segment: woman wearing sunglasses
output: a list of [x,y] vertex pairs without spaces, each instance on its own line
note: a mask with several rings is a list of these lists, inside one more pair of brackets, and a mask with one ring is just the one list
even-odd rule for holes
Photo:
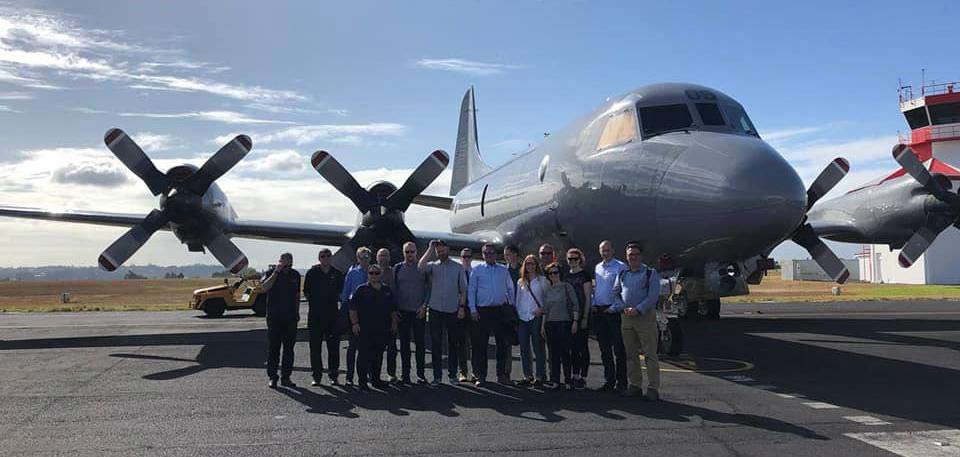
[[[561,267],[555,261],[544,268],[550,283],[544,291],[543,298],[543,325],[541,329],[542,335],[547,341],[549,351],[551,379],[554,388],[573,390],[571,356],[572,336],[578,333],[580,313],[580,307],[579,300],[572,286],[561,279]],[[562,368],[565,382],[560,382],[560,374]]]
[[586,379],[590,363],[590,355],[588,345],[588,340],[590,319],[591,299],[593,287],[593,276],[592,271],[583,268],[584,260],[584,253],[578,248],[572,248],[567,251],[566,255],[569,271],[564,280],[572,285],[579,300],[579,310],[580,318],[578,322],[578,329],[572,337],[571,359],[572,371],[572,381],[574,388],[583,390],[586,386]]
[[[541,386],[545,377],[545,347],[541,334],[543,309],[542,308],[544,290],[548,285],[547,279],[542,276],[539,265],[535,256],[529,254],[523,261],[520,267],[520,276],[517,282],[517,313],[519,318],[518,337],[520,348],[521,362],[524,378],[516,383],[523,387],[527,385]],[[533,357],[536,361],[536,370],[534,375],[533,366]]]

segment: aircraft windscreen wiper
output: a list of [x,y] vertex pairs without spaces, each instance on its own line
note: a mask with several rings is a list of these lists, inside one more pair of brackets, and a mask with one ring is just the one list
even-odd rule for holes
[[689,134],[691,129],[688,127],[684,127],[682,128],[669,129],[660,131],[650,134],[648,134],[647,138],[650,138],[670,133],[683,132]]

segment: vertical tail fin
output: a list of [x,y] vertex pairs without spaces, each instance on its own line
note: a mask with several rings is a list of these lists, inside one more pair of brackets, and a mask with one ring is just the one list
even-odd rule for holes
[[460,110],[460,115],[457,139],[454,157],[453,173],[451,182],[450,195],[454,195],[465,186],[479,177],[491,171],[491,167],[484,163],[479,152],[476,121],[476,112],[474,96],[474,88],[471,86],[464,95]]

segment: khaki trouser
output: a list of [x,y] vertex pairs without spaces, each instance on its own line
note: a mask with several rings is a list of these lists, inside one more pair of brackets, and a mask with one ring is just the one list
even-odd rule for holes
[[638,388],[643,386],[643,377],[641,368],[640,355],[641,350],[644,352],[648,379],[648,388],[660,389],[660,377],[659,360],[657,352],[657,347],[659,338],[655,310],[651,309],[643,315],[629,317],[623,316],[621,326],[621,331],[626,353],[627,370],[630,384]]

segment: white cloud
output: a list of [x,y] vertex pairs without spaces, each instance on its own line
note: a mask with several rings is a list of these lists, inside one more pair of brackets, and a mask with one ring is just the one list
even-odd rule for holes
[[137,117],[167,119],[193,119],[231,124],[294,124],[288,121],[251,118],[241,113],[230,111],[193,111],[195,112],[171,113],[137,113],[129,112],[119,113],[119,116],[128,117]]
[[82,163],[62,166],[54,170],[51,176],[51,180],[56,183],[65,184],[75,184],[105,187],[116,187],[127,183],[128,179],[124,170],[111,163],[101,162],[86,162]]
[[178,139],[170,135],[164,134],[158,134],[150,132],[139,132],[132,135],[131,136],[142,149],[146,151],[160,151],[170,149],[180,142]]
[[463,73],[478,76],[483,76],[501,74],[507,70],[520,68],[519,66],[506,64],[488,63],[457,58],[435,59],[424,59],[415,60],[414,65],[422,68]]
[[[226,71],[225,67],[185,60],[136,62],[145,54],[162,54],[166,51],[120,41],[123,32],[91,30],[46,13],[23,14],[7,9],[0,12],[0,80],[38,88],[55,88],[60,87],[38,78],[79,78],[127,83],[141,90],[167,90],[203,93],[251,102],[272,103],[307,100],[304,96],[294,91],[270,89],[255,85],[232,84],[189,75],[161,74],[160,69],[174,72],[193,71],[212,73]],[[23,71],[33,73],[26,76]]]
[[0,95],[0,100],[30,100],[34,98],[32,94],[23,92],[2,92]]
[[270,172],[286,174],[291,174],[300,172],[306,169],[306,165],[309,159],[295,151],[287,149],[288,150],[262,150],[245,158],[237,167],[238,172],[246,171],[259,172]]
[[813,133],[817,133],[832,127],[832,123],[827,125],[787,128],[779,129],[765,132],[761,132],[761,137],[766,141],[771,143],[790,139],[795,137],[807,135]]
[[5,105],[0,105],[0,112],[17,113],[21,113],[21,111],[17,110]]
[[365,124],[328,124],[297,126],[288,128],[272,133],[258,135],[257,140],[261,143],[265,144],[277,142],[291,142],[297,145],[301,145],[321,141],[329,141],[344,144],[359,144],[369,137],[400,136],[407,130],[405,125],[394,123],[369,123]]

